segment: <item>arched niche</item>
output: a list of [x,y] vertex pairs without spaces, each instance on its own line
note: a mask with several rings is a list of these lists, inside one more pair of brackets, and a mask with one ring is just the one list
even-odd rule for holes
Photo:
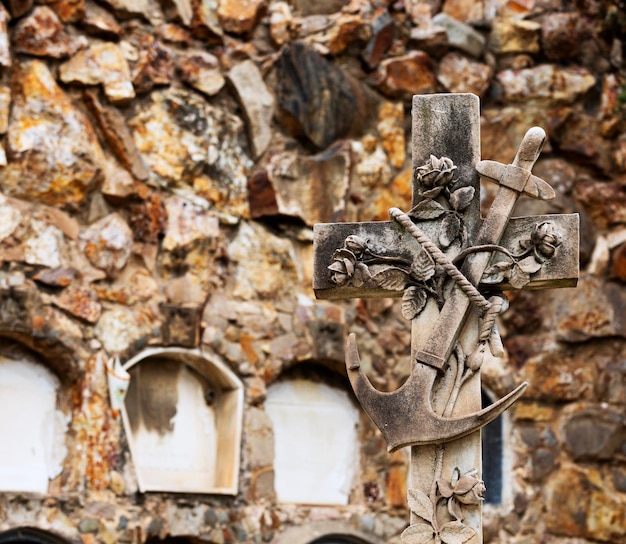
[[348,505],[359,461],[359,451],[358,426],[360,411],[352,395],[344,385],[345,381],[317,365],[298,366],[285,374],[268,388],[265,409],[272,423],[275,443],[274,469],[275,477],[274,484],[278,501],[285,503]]
[[17,528],[1,533],[0,534],[0,544],[69,544],[67,541],[54,534],[34,528],[26,527],[21,528]]
[[300,526],[291,527],[275,536],[270,544],[382,544],[382,540],[374,535],[367,534],[354,528],[349,522],[332,520],[334,521],[319,521],[313,522]]
[[235,374],[220,361],[200,351],[177,348],[157,348],[147,350],[126,362],[123,367],[132,376],[122,410],[123,422],[135,468],[140,491],[158,491],[223,494],[237,494],[238,485],[243,407],[243,385]]
[[56,478],[63,471],[63,463],[68,452],[66,444],[66,433],[70,418],[69,397],[61,395],[62,385],[60,380],[37,355],[18,343],[0,337],[0,413],[4,414],[0,421],[0,491],[47,494],[50,480]]

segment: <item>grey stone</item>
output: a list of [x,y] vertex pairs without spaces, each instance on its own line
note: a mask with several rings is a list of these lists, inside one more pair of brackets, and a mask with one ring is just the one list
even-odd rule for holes
[[475,30],[469,25],[457,20],[450,16],[444,13],[439,13],[431,20],[434,25],[442,27],[446,29],[448,38],[448,42],[450,46],[463,51],[476,58],[482,57],[486,42],[484,36]]
[[253,157],[258,158],[263,154],[269,145],[272,136],[271,123],[274,112],[274,98],[265,85],[261,73],[254,62],[248,60],[236,65],[228,74],[228,78],[235,90],[248,124],[248,134]]

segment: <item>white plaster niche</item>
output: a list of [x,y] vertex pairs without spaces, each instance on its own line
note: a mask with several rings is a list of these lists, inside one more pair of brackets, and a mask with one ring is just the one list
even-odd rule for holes
[[360,412],[346,390],[313,380],[298,378],[280,381],[269,387],[265,407],[273,425],[275,440],[275,488],[278,500],[286,503],[347,505],[359,462],[359,446],[357,428]]
[[243,411],[243,385],[235,374],[220,361],[200,351],[177,348],[156,348],[145,351],[128,361],[123,367],[131,376],[130,384],[122,409],[123,422],[127,436],[140,490],[196,493],[237,494]]
[[70,418],[59,408],[58,397],[60,386],[59,379],[30,353],[16,344],[0,338],[0,411],[3,415],[0,419],[0,491],[47,494],[49,481],[61,474],[67,452],[65,437]]

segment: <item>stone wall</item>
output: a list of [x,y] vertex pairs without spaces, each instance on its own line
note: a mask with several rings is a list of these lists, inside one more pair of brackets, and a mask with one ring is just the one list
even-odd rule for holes
[[[311,289],[312,225],[317,222],[386,219],[388,207],[410,208],[410,98],[414,93],[472,92],[482,97],[482,158],[510,162],[526,129],[539,123],[550,138],[534,171],[556,187],[555,202],[523,201],[517,215],[575,211],[581,214],[581,276],[578,288],[549,292],[515,292],[501,325],[508,357],[484,370],[484,385],[499,396],[524,379],[531,383],[527,395],[512,412],[506,439],[511,493],[502,506],[486,508],[486,543],[549,544],[617,543],[626,541],[626,290],[626,84],[623,58],[626,4],[619,0],[395,0],[101,0],[5,0],[0,6],[0,335],[33,351],[60,378],[60,403],[69,417],[63,470],[51,480],[47,496],[0,493],[0,531],[27,526],[46,530],[78,543],[142,542],[174,536],[195,536],[206,542],[305,542],[324,531],[356,536],[371,542],[396,542],[408,518],[404,500],[407,454],[388,455],[377,429],[362,415],[359,473],[346,507],[281,505],[274,494],[270,424],[264,410],[265,390],[287,370],[312,361],[341,375],[346,332],[357,332],[363,365],[377,388],[394,390],[409,371],[410,328],[395,301],[315,302]],[[239,492],[234,496],[139,492],[120,415],[109,406],[105,361],[117,354],[122,362],[158,345],[198,348],[225,363],[243,382],[245,397]]]

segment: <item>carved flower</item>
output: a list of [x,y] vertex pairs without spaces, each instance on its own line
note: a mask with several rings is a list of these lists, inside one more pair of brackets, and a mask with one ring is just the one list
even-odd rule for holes
[[357,256],[361,255],[367,248],[367,242],[362,238],[356,235],[349,235],[344,242],[344,247],[353,252]]
[[449,184],[453,180],[454,173],[457,168],[449,158],[445,157],[437,158],[431,154],[429,162],[422,166],[416,168],[415,173],[416,179],[423,185],[428,188],[443,187]]
[[443,497],[448,499],[448,512],[458,520],[463,520],[463,515],[460,505],[479,505],[484,499],[484,494],[486,489],[483,481],[477,477],[477,471],[474,469],[461,476],[459,468],[455,468],[450,482],[443,480],[438,480],[437,485],[440,493]]
[[342,248],[335,251],[332,262],[327,268],[330,272],[330,278],[333,283],[340,286],[349,282],[356,287],[361,287],[371,276],[368,267],[363,263],[358,261],[356,256],[350,249]]
[[532,249],[538,261],[542,262],[553,257],[557,248],[562,242],[561,237],[556,230],[552,222],[547,221],[536,225],[531,235],[531,239],[520,242],[524,249]]

